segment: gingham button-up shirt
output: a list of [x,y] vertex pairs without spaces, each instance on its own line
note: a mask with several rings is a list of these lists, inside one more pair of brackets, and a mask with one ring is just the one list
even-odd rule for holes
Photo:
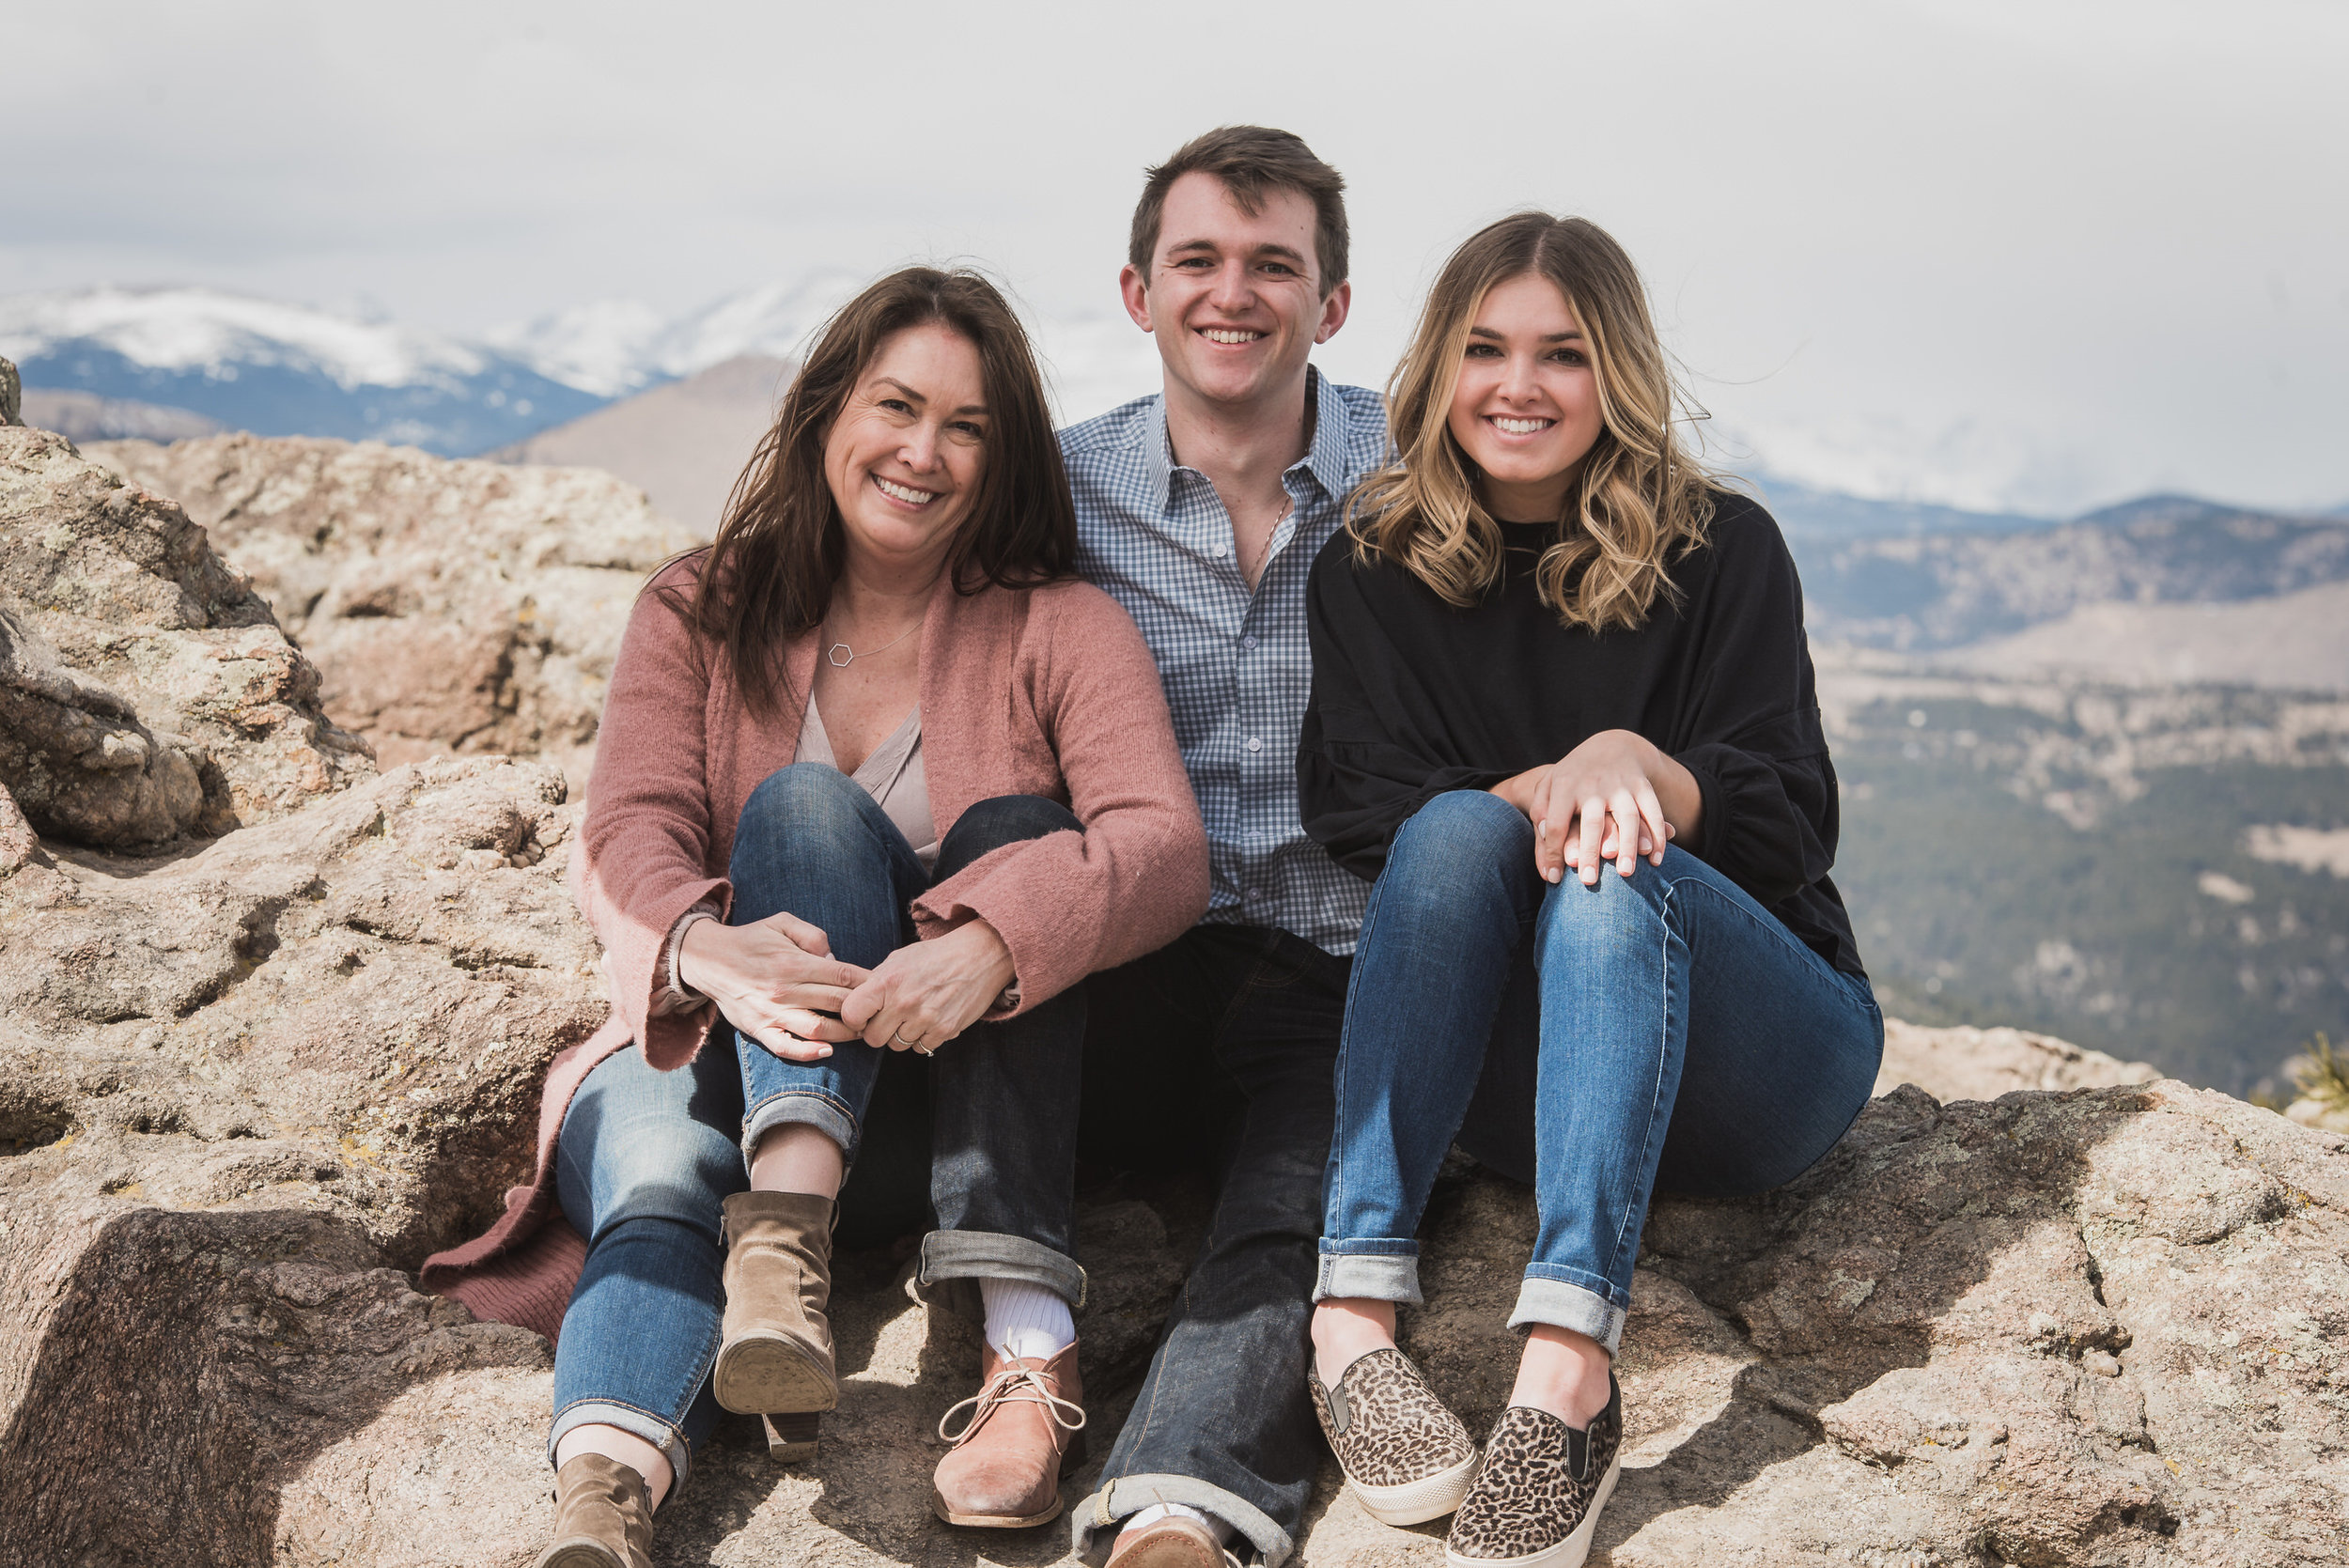
[[1172,459],[1162,396],[1145,397],[1060,432],[1078,514],[1080,573],[1109,592],[1135,619],[1155,657],[1210,842],[1212,890],[1206,921],[1278,926],[1339,955],[1352,953],[1369,890],[1305,835],[1299,824],[1295,752],[1312,681],[1304,592],[1313,559],[1342,522],[1343,498],[1386,457],[1387,436],[1383,402],[1374,390],[1332,384],[1315,368],[1308,378],[1317,414],[1311,450],[1283,474],[1292,509],[1274,532],[1259,583],[1252,595],[1238,565],[1232,521],[1207,477]]

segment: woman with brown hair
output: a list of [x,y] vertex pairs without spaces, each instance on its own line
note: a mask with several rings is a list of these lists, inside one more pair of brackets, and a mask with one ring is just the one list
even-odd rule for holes
[[[1795,567],[1763,508],[1710,481],[1674,437],[1674,389],[1631,260],[1595,225],[1532,211],[1493,224],[1465,243],[1440,273],[1390,395],[1396,460],[1356,494],[1350,523],[1317,557],[1308,598],[1315,674],[1298,764],[1306,830],[1374,885],[1347,999],[1314,1327],[1315,1404],[1351,1488],[1375,1517],[1409,1524],[1455,1511],[1447,1560],[1461,1564],[1579,1565],[1617,1472],[1624,1421],[1611,1369],[1652,1189],[1746,1192],[1783,1184],[1826,1153],[1868,1099],[1883,1028],[1828,871],[1837,837],[1836,786],[1818,717]],[[1534,1188],[1541,1225],[1511,1322],[1528,1336],[1514,1389],[1483,1452],[1394,1344],[1396,1304],[1420,1302],[1415,1234],[1441,1159],[1454,1144]]]
[[1159,947],[1197,919],[1208,896],[1205,839],[1151,659],[1134,625],[1103,593],[1069,578],[1075,517],[1026,335],[998,292],[977,274],[911,268],[879,282],[832,318],[811,349],[712,544],[662,568],[637,602],[613,675],[575,875],[612,983],[613,1021],[553,1065],[542,1111],[538,1175],[488,1236],[429,1263],[426,1281],[490,1315],[558,1335],[551,1456],[557,1467],[558,1529],[538,1568],[643,1568],[654,1507],[685,1475],[720,1406],[763,1415],[784,1457],[808,1456],[839,1389],[827,1314],[832,1227],[887,1051],[927,1057],[929,1207],[915,1288],[988,1320],[981,1380],[937,1475],[934,1509],[952,1523],[1017,1528],[1051,1519],[1083,1420],[1071,1312],[1084,1286],[1069,1245],[1085,975]]

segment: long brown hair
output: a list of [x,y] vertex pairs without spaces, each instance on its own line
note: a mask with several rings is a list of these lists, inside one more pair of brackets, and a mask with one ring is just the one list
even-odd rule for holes
[[945,567],[959,593],[1035,586],[1071,574],[1077,547],[1073,505],[1038,366],[1022,326],[995,286],[974,271],[914,267],[883,277],[844,306],[822,328],[783,400],[778,416],[735,485],[690,598],[680,603],[694,629],[724,651],[750,709],[765,717],[779,711],[784,649],[790,640],[822,625],[846,558],[843,524],[823,469],[826,439],[858,381],[891,336],[910,328],[939,322],[969,340],[978,353],[988,419],[979,479],[969,514],[958,527]]
[[1443,266],[1388,391],[1395,458],[1356,491],[1347,515],[1360,557],[1384,557],[1410,570],[1449,604],[1470,608],[1499,582],[1502,564],[1501,533],[1476,490],[1473,466],[1449,430],[1449,413],[1470,329],[1490,288],[1517,277],[1538,274],[1557,286],[1585,336],[1600,404],[1603,425],[1534,574],[1540,597],[1568,627],[1633,629],[1642,625],[1658,598],[1673,595],[1667,563],[1704,542],[1717,482],[1675,437],[1674,410],[1680,400],[1635,265],[1610,236],[1588,221],[1527,210],[1501,220],[1472,235]]

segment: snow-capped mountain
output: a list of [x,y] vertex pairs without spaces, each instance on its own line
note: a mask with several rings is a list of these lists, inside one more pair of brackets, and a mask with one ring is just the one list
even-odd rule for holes
[[491,449],[598,407],[609,395],[543,373],[508,352],[388,323],[364,321],[317,309],[194,287],[144,290],[102,288],[0,297],[0,352],[16,361],[28,385],[193,411],[228,427],[271,434],[311,434],[412,443],[450,456]]
[[[113,287],[0,297],[0,352],[17,361],[27,386],[194,411],[224,427],[276,435],[307,434],[412,443],[447,456],[500,450],[607,404],[745,355],[792,360],[815,330],[867,280],[832,271],[749,289],[676,318],[633,300],[601,300],[467,340],[303,306],[189,287],[144,290]],[[1063,416],[1082,418],[1154,386],[1157,362],[1150,342],[1122,318],[1034,323]]]
[[635,301],[604,300],[491,333],[487,343],[551,379],[610,397],[624,396],[747,354],[792,360],[815,329],[867,281],[850,274],[827,272],[794,283],[775,283],[745,291],[671,320]]

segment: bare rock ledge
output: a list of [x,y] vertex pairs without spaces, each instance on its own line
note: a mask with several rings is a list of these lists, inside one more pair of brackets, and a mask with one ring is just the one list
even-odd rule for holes
[[[97,474],[56,437],[0,430],[0,577],[40,645],[8,667],[112,693],[76,710],[219,768],[229,812],[155,845],[0,802],[0,1439],[16,1483],[0,1494],[0,1561],[38,1568],[191,1562],[350,1568],[522,1568],[545,1541],[552,1515],[542,1446],[552,1390],[546,1342],[414,1291],[416,1262],[483,1223],[523,1168],[544,1066],[604,1017],[596,950],[564,886],[579,810],[552,762],[440,755],[375,774],[359,753],[330,753],[299,653],[172,504]],[[1759,1200],[1659,1199],[1646,1231],[1622,1364],[1631,1444],[1594,1561],[1675,1568],[2143,1568],[2338,1563],[2349,1523],[2349,1139],[2036,1037],[1897,1029],[1889,1071],[1978,1099],[1891,1086],[1818,1169]],[[815,1463],[781,1470],[739,1425],[723,1429],[660,1524],[661,1564],[1044,1564],[1065,1560],[1065,1526],[1002,1536],[952,1531],[928,1514],[937,1417],[966,1390],[976,1349],[968,1327],[910,1303],[887,1250],[844,1257],[834,1304],[846,1397]],[[1463,1168],[1440,1185],[1426,1224],[1429,1306],[1405,1319],[1406,1343],[1474,1427],[1506,1396],[1517,1343],[1502,1325],[1535,1224],[1526,1190]],[[1089,1203],[1078,1236],[1096,1291],[1081,1318],[1097,1455],[1106,1452],[1195,1240],[1196,1208],[1152,1191]],[[1325,1464],[1300,1560],[1310,1565],[1438,1564],[1441,1527],[1392,1531],[1360,1513]],[[0,759],[11,791],[32,771]]]
[[610,668],[637,590],[654,566],[701,538],[654,511],[640,489],[601,472],[438,458],[411,447],[237,433],[159,445],[142,441],[91,443],[90,456],[141,485],[176,498],[251,579],[284,628],[323,673],[322,702],[340,721],[367,737],[387,764],[449,752],[549,755],[583,787]]

